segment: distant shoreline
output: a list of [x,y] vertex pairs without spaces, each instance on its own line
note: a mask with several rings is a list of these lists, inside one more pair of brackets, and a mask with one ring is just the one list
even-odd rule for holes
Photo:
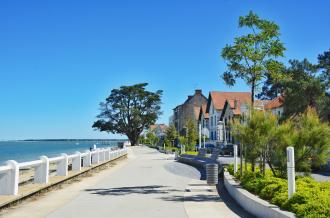
[[26,141],[126,141],[129,139],[24,139],[20,140],[0,140],[0,142],[17,141],[15,142]]

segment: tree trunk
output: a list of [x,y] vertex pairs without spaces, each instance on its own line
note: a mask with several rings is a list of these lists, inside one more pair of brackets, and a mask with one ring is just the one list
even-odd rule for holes
[[251,162],[252,172],[255,172],[255,159],[252,159]]
[[241,143],[240,146],[240,176],[243,176],[243,143]]
[[247,162],[246,153],[246,146],[244,146],[244,162],[245,168],[245,172],[248,172]]
[[268,159],[267,161],[267,165],[268,164],[274,176],[277,177],[276,172],[271,163]]
[[255,80],[253,79],[251,86],[251,109],[255,108],[254,107],[254,100],[255,86]]

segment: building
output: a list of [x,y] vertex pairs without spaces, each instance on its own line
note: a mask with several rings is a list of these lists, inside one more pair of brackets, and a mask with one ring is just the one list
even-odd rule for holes
[[198,123],[201,124],[202,128],[208,128],[209,124],[209,115],[206,111],[206,106],[208,105],[204,105],[200,107],[200,109],[198,119]]
[[283,115],[284,108],[283,105],[284,101],[284,97],[281,95],[269,101],[264,107],[264,108],[266,111],[270,111],[275,115],[279,116],[279,117]]
[[[251,92],[225,92],[213,91],[209,93],[209,95],[206,109],[206,113],[208,113],[209,120],[208,121],[208,128],[210,135],[209,137],[210,141],[217,141],[232,140],[232,136],[230,135],[230,131],[225,131],[223,128],[227,126],[228,122],[236,115],[240,115],[246,113],[248,110],[248,105],[251,100]],[[226,135],[223,135],[224,132],[226,132]]]
[[175,127],[179,134],[184,135],[186,134],[185,127],[186,124],[188,120],[192,120],[195,122],[197,127],[198,118],[200,110],[200,107],[207,104],[207,98],[202,94],[202,90],[195,90],[195,91],[194,95],[190,95],[187,99],[183,104],[179,105],[173,109],[173,122]]
[[[226,100],[222,112],[220,116],[220,121],[223,121],[223,125],[219,127],[221,131],[217,134],[221,134],[219,138],[220,138],[220,142],[225,140],[228,142],[232,143],[236,143],[232,134],[229,126],[228,123],[234,119],[238,119],[240,122],[244,122],[245,119],[248,115],[248,110],[250,106],[250,101],[252,100],[244,99],[242,102],[239,98],[234,100]],[[270,101],[266,100],[255,100],[254,103],[254,109],[263,111],[265,107],[265,105]],[[224,137],[223,134],[224,128],[226,128],[226,134]]]
[[167,128],[168,128],[168,126],[164,124],[153,124],[155,125],[151,125],[148,130],[148,132],[150,132],[154,133],[157,137],[161,138],[165,136]]

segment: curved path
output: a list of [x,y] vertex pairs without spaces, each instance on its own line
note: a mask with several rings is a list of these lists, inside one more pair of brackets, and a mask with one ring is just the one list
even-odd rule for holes
[[177,218],[198,217],[240,217],[246,215],[242,209],[235,207],[221,200],[216,189],[205,185],[205,181],[199,180],[200,176],[199,171],[192,167],[179,163],[175,162],[166,155],[145,147],[135,147],[130,150],[128,159],[119,163],[114,169],[110,168],[92,177],[84,179],[65,188],[48,194],[36,201],[24,203],[17,208],[8,212],[4,217],[26,217],[26,213],[31,217],[43,217],[56,218],[77,217],[81,218],[86,217],[90,218],[105,217],[126,218],[133,217],[150,218],[173,217]]

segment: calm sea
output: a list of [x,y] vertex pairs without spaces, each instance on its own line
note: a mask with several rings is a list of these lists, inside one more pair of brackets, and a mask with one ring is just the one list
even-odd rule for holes
[[50,141],[44,140],[46,141],[0,141],[0,165],[2,165],[8,160],[14,160],[18,162],[22,162],[34,160],[38,160],[40,156],[45,155],[49,157],[57,156],[63,153],[71,154],[77,151],[83,152],[89,149],[94,143],[99,147],[108,147],[117,146],[119,141],[116,140],[112,141],[87,141],[83,140],[65,141],[67,140],[59,141]]

